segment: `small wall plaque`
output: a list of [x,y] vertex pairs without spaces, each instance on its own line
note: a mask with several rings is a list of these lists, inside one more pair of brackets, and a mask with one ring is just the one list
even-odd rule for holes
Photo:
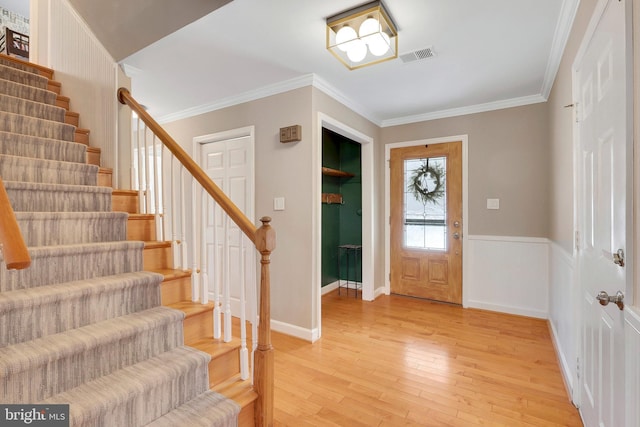
[[301,125],[287,126],[289,127],[280,128],[280,142],[283,143],[293,142],[297,141],[301,141],[302,137],[301,132]]

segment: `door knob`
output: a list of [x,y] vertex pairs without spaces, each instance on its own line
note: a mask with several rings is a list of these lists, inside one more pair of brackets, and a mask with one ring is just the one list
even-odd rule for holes
[[607,292],[601,291],[596,297],[596,298],[602,306],[605,306],[612,302],[616,304],[620,310],[624,310],[624,305],[623,298],[624,300],[624,295],[621,291],[617,291],[615,296],[609,296]]

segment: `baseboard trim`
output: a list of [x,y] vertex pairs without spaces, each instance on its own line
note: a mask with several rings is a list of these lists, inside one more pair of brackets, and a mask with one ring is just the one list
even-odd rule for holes
[[321,295],[323,295],[323,296],[337,289],[338,287],[339,281],[336,281],[326,285],[321,288]]
[[301,339],[307,341],[311,342],[315,342],[319,337],[319,333],[317,328],[311,329],[307,329],[287,323],[271,319],[271,328],[273,331],[281,333]]
[[557,356],[558,358],[562,374],[563,381],[568,395],[569,400],[573,401],[573,379],[571,370],[567,361],[565,355],[561,350],[561,348],[556,328],[551,320],[548,320],[548,325],[551,335],[552,342]]
[[518,307],[494,304],[473,300],[468,300],[464,308],[473,308],[486,310],[510,314],[543,319],[548,319],[548,313],[544,311],[540,310],[535,310]]

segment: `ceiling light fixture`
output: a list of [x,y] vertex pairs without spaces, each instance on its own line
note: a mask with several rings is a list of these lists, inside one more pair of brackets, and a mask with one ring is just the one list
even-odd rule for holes
[[398,54],[398,40],[396,27],[381,1],[374,1],[327,18],[326,41],[327,49],[348,68],[352,70],[396,58]]

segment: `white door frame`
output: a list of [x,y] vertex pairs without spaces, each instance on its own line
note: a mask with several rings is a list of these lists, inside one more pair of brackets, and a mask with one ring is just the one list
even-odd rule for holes
[[[633,208],[634,200],[633,194],[634,190],[633,135],[633,101],[632,96],[628,96],[627,105],[627,136],[626,161],[627,165],[626,190],[626,249],[625,257],[627,261],[626,267],[625,311],[629,313],[629,308],[634,302],[634,263],[635,259],[634,218]],[[609,0],[599,0],[594,9],[591,19],[582,39],[571,68],[572,82],[572,100],[579,100],[578,69],[582,62],[594,33],[605,10]],[[579,298],[583,296],[583,288],[580,278],[579,254],[574,240],[573,249],[573,265],[576,266],[573,287],[579,295],[570,302],[571,309],[576,319],[573,332],[577,338],[575,342],[574,354],[578,355],[580,361],[584,360],[582,335],[584,319]],[[579,228],[579,210],[581,201],[580,192],[582,181],[579,171],[580,153],[580,138],[579,125],[576,120],[578,113],[574,110],[581,107],[577,104],[574,108],[573,133],[573,217],[574,236],[578,236]],[[626,40],[626,75],[628,88],[634,88],[633,75],[634,58],[632,49],[631,14],[632,1],[628,0],[626,4],[627,35]],[[574,383],[572,401],[579,409],[582,401],[582,380],[584,376],[576,368],[573,379]],[[628,412],[630,404],[636,405],[627,399],[625,403]]]
[[[462,222],[462,245],[463,249],[462,278],[462,303],[463,307],[468,307],[467,294],[465,290],[465,281],[467,277],[469,253],[468,250],[468,224],[469,220],[468,201],[468,135],[456,135],[458,136],[443,137],[401,142],[386,144],[385,147],[385,218],[390,218],[390,153],[392,149],[416,146],[421,145],[429,145],[459,141],[462,142]],[[390,220],[385,220],[385,295],[390,295],[390,251],[391,247],[390,234]]]
[[312,254],[313,294],[316,298],[314,322],[317,326],[312,335],[312,342],[321,337],[321,307],[322,303],[321,274],[321,246],[322,224],[321,218],[322,146],[322,129],[326,128],[354,141],[361,144],[362,202],[362,300],[371,301],[375,299],[374,280],[374,204],[373,200],[374,188],[374,141],[373,137],[366,135],[335,119],[326,114],[319,112],[317,121],[316,138],[317,143],[313,153],[315,158],[313,170],[313,211],[316,217],[311,221],[314,225]]

